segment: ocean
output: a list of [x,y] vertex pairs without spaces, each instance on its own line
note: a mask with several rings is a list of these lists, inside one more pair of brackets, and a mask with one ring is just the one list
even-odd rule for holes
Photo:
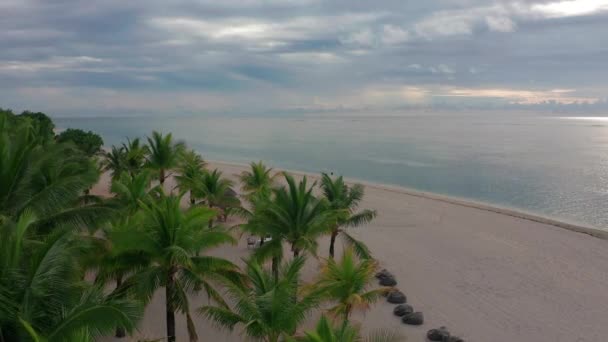
[[78,128],[95,131],[103,137],[106,145],[120,144],[127,137],[144,137],[154,130],[169,132],[202,154],[205,159],[244,163],[261,160],[274,167],[312,172],[329,172],[367,181],[394,185],[467,199],[520,210],[570,222],[608,229],[608,215],[604,207],[608,200],[608,117],[573,117],[491,112],[471,114],[456,113],[444,114],[423,113],[418,115],[376,115],[298,114],[266,116],[210,116],[54,118],[57,128]]

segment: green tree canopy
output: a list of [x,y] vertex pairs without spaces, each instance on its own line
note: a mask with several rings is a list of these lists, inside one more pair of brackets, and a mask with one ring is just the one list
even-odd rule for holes
[[103,145],[103,139],[97,134],[90,131],[86,131],[79,129],[74,129],[70,128],[60,133],[57,137],[57,141],[61,143],[66,142],[70,142],[74,143],[77,147],[87,155],[92,156],[100,152],[101,148]]

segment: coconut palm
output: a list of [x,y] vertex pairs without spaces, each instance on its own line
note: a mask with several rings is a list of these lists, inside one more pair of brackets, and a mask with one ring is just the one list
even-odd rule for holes
[[153,131],[152,136],[147,138],[149,151],[147,166],[152,169],[158,172],[159,181],[162,187],[167,177],[167,171],[177,167],[180,157],[185,148],[185,144],[182,142],[174,142],[171,133],[164,135],[156,131]]
[[306,331],[302,337],[287,339],[291,342],[295,341],[306,342],[394,342],[405,341],[404,337],[392,331],[380,330],[374,332],[367,336],[361,336],[360,327],[349,324],[342,324],[337,327],[333,326],[331,322],[324,316],[322,316],[316,326],[315,330],[311,331]]
[[[127,215],[113,221],[103,227],[103,234],[83,238],[83,243],[89,243],[82,248],[88,249],[81,259],[86,268],[91,270],[96,274],[95,283],[100,285],[106,287],[110,284],[115,285],[116,298],[124,298],[127,292],[122,289],[123,281],[130,275],[148,266],[149,260],[146,255],[136,252],[128,252],[118,253],[114,250],[112,241],[106,237],[108,237],[115,233],[130,230],[139,224],[140,216],[131,216]],[[116,330],[115,337],[123,337],[127,334],[124,329],[120,327]]]
[[59,229],[48,235],[42,236],[36,232],[33,226],[37,219],[34,213],[28,210],[21,213],[17,221],[3,221],[0,225],[0,240],[2,244],[0,251],[0,341],[91,341],[120,327],[128,332],[133,330],[143,314],[143,308],[141,304],[127,298],[119,298],[111,294],[106,296],[101,288],[83,281],[83,269],[79,263],[81,242],[80,236],[64,229]]
[[189,192],[189,200],[191,205],[195,205],[196,199],[194,193],[199,185],[203,180],[206,162],[193,150],[187,150],[182,156],[178,164],[178,173],[180,174],[175,177],[177,185],[181,192]]
[[344,250],[341,260],[328,259],[322,267],[320,276],[315,286],[323,290],[327,294],[327,298],[338,303],[328,310],[332,315],[342,318],[344,322],[348,321],[353,310],[367,310],[371,304],[378,300],[387,289],[383,288],[369,290],[370,285],[374,279],[375,272],[377,268],[377,263],[371,259],[365,259],[361,260],[357,258],[352,248],[348,248]]
[[275,184],[276,174],[272,175],[272,168],[267,168],[261,161],[257,163],[253,162],[250,165],[250,171],[243,171],[240,176],[243,189],[250,200],[255,196],[268,196]]
[[123,173],[121,172],[127,171],[126,158],[125,153],[123,148],[121,147],[112,146],[110,151],[103,152],[103,158],[101,161],[101,170],[105,172],[110,172],[112,179],[117,179]]
[[221,304],[225,304],[219,293],[213,288],[213,282],[218,279],[230,278],[234,280],[238,279],[238,267],[225,259],[203,254],[209,249],[225,243],[235,243],[234,238],[224,231],[216,228],[206,228],[208,222],[216,213],[212,210],[203,206],[192,207],[185,212],[180,209],[181,196],[168,196],[161,192],[157,201],[142,204],[141,218],[142,224],[127,230],[109,232],[109,237],[113,244],[116,253],[138,253],[148,258],[149,262],[148,266],[129,278],[125,283],[147,303],[158,288],[165,288],[166,325],[168,341],[175,341],[175,312],[179,311],[186,316],[189,336],[191,341],[197,341],[196,331],[190,315],[190,307],[187,294],[202,289],[215,301]]
[[247,336],[254,339],[269,342],[276,342],[283,338],[294,335],[298,327],[313,309],[318,308],[322,295],[318,292],[301,293],[298,288],[299,277],[305,261],[304,257],[297,257],[290,262],[282,265],[278,279],[266,270],[256,261],[252,260],[247,263],[246,274],[249,281],[247,287],[228,283],[226,287],[230,302],[234,303],[233,309],[223,307],[207,305],[200,308],[199,313],[222,327],[232,330],[238,325],[242,325]]
[[149,151],[148,146],[142,144],[140,139],[138,138],[131,140],[127,137],[127,143],[122,143],[122,148],[124,156],[124,164],[125,170],[129,172],[132,177],[138,173],[144,168]]
[[5,119],[0,115],[0,215],[16,220],[22,213],[29,210],[35,214],[36,219],[35,226],[49,230],[55,226],[68,224],[74,227],[85,227],[94,225],[109,215],[110,209],[96,203],[84,205],[83,194],[99,179],[99,173],[93,161],[72,145],[46,141],[42,142],[28,121],[12,123],[10,129]]
[[232,181],[222,176],[222,172],[216,169],[212,171],[204,172],[200,181],[195,184],[196,188],[194,193],[197,198],[201,198],[206,205],[212,208],[217,208],[221,210],[224,218],[224,220],[227,216],[229,208],[235,208],[240,207],[240,201],[237,196],[236,192],[232,189],[233,183]]
[[150,170],[144,170],[133,176],[129,173],[123,172],[119,178],[112,181],[111,192],[115,196],[108,201],[107,203],[121,210],[127,215],[131,215],[141,208],[141,204],[151,201],[151,193],[158,191],[156,187],[151,189],[151,182],[152,176]]
[[343,229],[349,227],[356,227],[370,222],[376,215],[376,211],[367,209],[357,212],[357,208],[364,195],[364,189],[362,185],[358,184],[350,186],[345,183],[342,176],[333,179],[323,172],[322,177],[321,186],[324,196],[328,203],[328,209],[337,212],[341,212],[336,223],[331,230],[329,253],[330,258],[334,258],[334,249],[336,238],[339,234],[343,238],[346,244],[352,247],[358,255],[363,258],[371,258],[371,253],[365,244],[357,240]]

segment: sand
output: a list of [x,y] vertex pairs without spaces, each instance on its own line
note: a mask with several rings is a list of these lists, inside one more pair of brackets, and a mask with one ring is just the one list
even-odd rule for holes
[[[471,342],[531,341],[562,341],[567,342],[604,341],[608,335],[608,241],[591,235],[606,237],[605,233],[590,229],[517,212],[405,189],[366,183],[366,195],[361,207],[377,209],[378,217],[373,222],[351,232],[369,246],[377,260],[397,276],[398,286],[408,297],[408,302],[425,315],[425,324],[419,328],[403,325],[392,313],[393,306],[381,300],[364,315],[355,315],[355,320],[361,322],[367,331],[379,328],[394,329],[407,336],[408,341],[424,341],[426,330],[442,325]],[[150,338],[161,338],[165,332],[163,294],[160,290],[146,310],[139,335]],[[245,339],[238,327],[233,333],[220,331],[202,317],[195,317],[200,341],[241,341]],[[238,246],[219,247],[214,253],[238,262],[249,253],[243,236]],[[232,178],[243,170],[245,166],[223,163],[211,163]],[[313,279],[317,266],[317,260],[309,260],[303,278]],[[187,341],[184,318],[178,316],[178,341]],[[92,191],[97,194],[107,194],[108,177],[104,176],[101,182]],[[192,308],[206,303],[204,296],[192,296]],[[319,255],[327,256],[328,239],[320,242]],[[316,318],[312,316],[306,325],[311,326]]]

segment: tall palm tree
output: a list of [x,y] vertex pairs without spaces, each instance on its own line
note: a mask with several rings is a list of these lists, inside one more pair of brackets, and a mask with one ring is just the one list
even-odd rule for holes
[[131,176],[134,176],[141,171],[142,171],[145,165],[147,156],[150,152],[148,146],[142,144],[140,139],[138,138],[131,140],[127,137],[127,143],[122,143],[122,149],[124,153],[124,157],[125,169],[129,172]]
[[359,260],[351,248],[346,248],[339,263],[333,259],[328,259],[322,267],[319,279],[315,286],[321,289],[327,294],[327,298],[337,302],[336,305],[329,309],[330,313],[337,317],[341,317],[345,323],[347,322],[353,310],[367,310],[371,304],[378,300],[385,293],[387,289],[383,288],[368,290],[369,286],[373,282],[375,273],[377,266],[376,262],[371,259]]
[[301,293],[298,289],[299,278],[305,259],[302,257],[298,257],[283,265],[278,278],[263,268],[257,261],[253,260],[247,263],[246,274],[249,280],[248,285],[244,287],[230,283],[226,284],[227,291],[230,301],[234,304],[232,309],[225,307],[207,305],[200,308],[199,313],[221,326],[231,330],[238,325],[242,325],[247,335],[251,338],[268,342],[276,342],[283,338],[294,335],[298,327],[306,318],[311,311],[319,306],[322,295],[318,292]]
[[376,215],[376,211],[367,209],[357,212],[357,208],[364,195],[364,189],[362,185],[358,184],[350,186],[345,183],[342,176],[334,179],[324,173],[322,175],[321,187],[325,198],[329,204],[327,209],[337,212],[341,212],[336,223],[332,228],[331,233],[329,252],[330,259],[334,257],[334,249],[336,238],[340,233],[346,244],[353,247],[356,253],[363,258],[371,258],[371,253],[365,244],[357,240],[343,229],[349,227],[356,227],[370,222]]
[[152,136],[147,138],[149,151],[148,160],[148,167],[158,172],[159,181],[162,187],[167,176],[167,171],[175,168],[178,164],[179,159],[185,148],[185,144],[182,142],[174,142],[171,133],[164,135],[156,131],[153,131]]
[[191,341],[197,341],[197,335],[190,313],[190,307],[187,294],[202,288],[216,302],[225,305],[222,298],[212,285],[215,280],[229,278],[234,280],[239,279],[238,267],[225,259],[203,254],[209,249],[225,243],[235,243],[235,239],[223,230],[206,228],[208,221],[216,214],[211,209],[199,206],[190,208],[185,212],[180,209],[181,196],[167,196],[161,192],[159,198],[154,202],[142,204],[142,224],[131,229],[110,232],[109,237],[113,244],[116,253],[138,253],[148,258],[149,265],[125,281],[133,291],[147,302],[158,288],[165,288],[166,325],[168,341],[175,341],[175,312],[179,311],[186,316],[189,336]]
[[334,213],[326,209],[325,202],[316,198],[312,192],[314,188],[307,185],[307,178],[305,177],[297,184],[291,175],[284,173],[285,180],[288,185],[273,189],[273,196],[257,204],[250,220],[243,228],[261,236],[271,235],[272,240],[256,250],[256,255],[262,259],[272,257],[275,266],[281,261],[283,252],[282,243],[289,243],[293,256],[297,257],[303,250],[315,254],[318,246],[317,239],[328,232],[331,227],[335,224],[336,218]]
[[243,189],[250,200],[255,196],[268,196],[275,185],[275,179],[277,174],[272,175],[272,169],[264,165],[262,161],[257,162],[259,163],[252,162],[250,165],[250,171],[243,171],[240,176],[240,180],[242,184]]
[[32,228],[37,219],[31,211],[24,211],[17,221],[5,221],[0,224],[0,238],[3,247],[0,251],[0,341],[21,341],[25,340],[57,342],[62,341],[92,341],[118,328],[131,332],[143,315],[143,305],[127,298],[119,298],[111,294],[105,296],[102,287],[94,286],[82,280],[84,275],[80,256],[81,236],[64,229],[59,229],[43,237]]
[[110,172],[112,179],[117,179],[123,173],[121,172],[127,171],[126,157],[125,155],[124,148],[120,147],[112,146],[110,151],[103,152],[103,158],[101,161],[101,170],[105,172]]
[[205,175],[205,168],[206,163],[199,154],[192,150],[187,150],[182,156],[178,164],[178,174],[175,178],[177,182],[177,186],[181,192],[189,192],[190,197],[189,200],[191,205],[194,205],[196,201],[195,193],[197,191],[197,187],[203,182],[203,178]]
[[404,337],[393,331],[381,330],[376,331],[367,336],[361,336],[360,327],[349,324],[342,324],[335,328],[325,316],[322,316],[316,326],[315,330],[311,331],[306,331],[302,337],[288,339],[288,341],[313,342],[394,342],[405,341]]

